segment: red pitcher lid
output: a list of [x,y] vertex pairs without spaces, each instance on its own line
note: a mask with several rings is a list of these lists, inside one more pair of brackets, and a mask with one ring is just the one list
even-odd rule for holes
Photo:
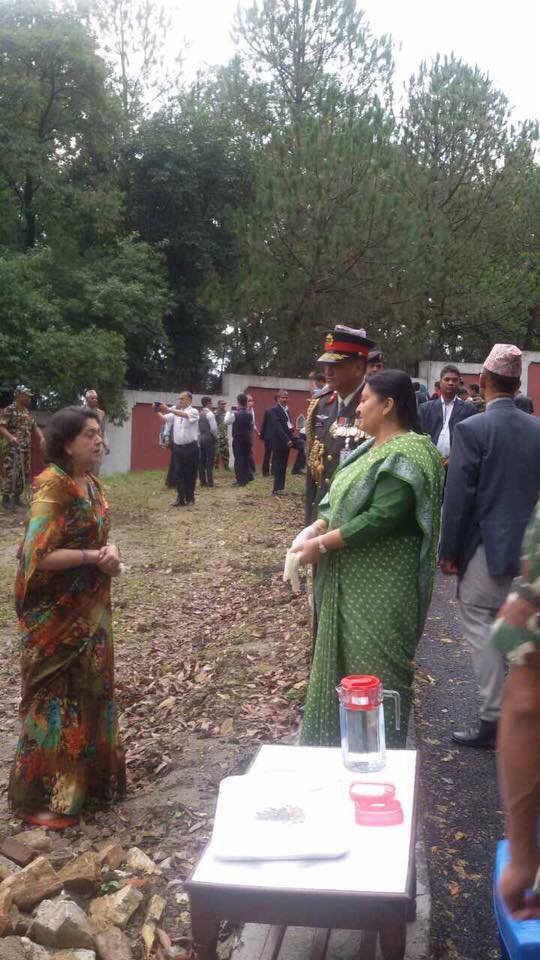
[[381,681],[378,677],[370,675],[357,675],[344,677],[341,681],[338,691],[340,700],[345,706],[351,709],[364,710],[369,710],[379,706],[382,701],[383,690]]

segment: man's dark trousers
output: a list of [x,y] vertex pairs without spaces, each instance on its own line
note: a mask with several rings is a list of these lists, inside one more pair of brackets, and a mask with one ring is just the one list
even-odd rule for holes
[[279,492],[283,490],[285,486],[286,473],[289,454],[289,449],[287,448],[272,451],[272,474],[274,478],[273,493]]
[[199,445],[195,442],[182,445],[173,444],[172,452],[173,454],[173,479],[177,489],[178,499],[182,504],[194,502],[194,496],[199,459]]
[[233,439],[233,443],[234,465],[236,480],[239,485],[245,485],[249,482],[250,474],[250,458],[252,454],[252,445],[241,439]]
[[199,468],[199,478],[201,486],[213,486],[213,474],[215,455],[215,441],[213,436],[200,441]]
[[264,439],[264,456],[262,466],[262,473],[263,477],[268,477],[270,473],[270,465],[272,454],[272,444],[271,440]]

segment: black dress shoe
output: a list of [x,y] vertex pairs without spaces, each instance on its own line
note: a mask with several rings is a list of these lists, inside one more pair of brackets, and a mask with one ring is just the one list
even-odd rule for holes
[[452,732],[452,740],[456,743],[462,746],[481,748],[493,748],[496,746],[497,726],[497,721],[489,721],[481,720],[477,723],[471,725],[463,730]]

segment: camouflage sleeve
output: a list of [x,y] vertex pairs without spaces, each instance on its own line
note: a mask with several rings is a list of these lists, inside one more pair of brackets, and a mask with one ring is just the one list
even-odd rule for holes
[[0,426],[5,427],[3,428],[8,428],[9,416],[10,411],[9,407],[4,409],[0,409]]
[[538,506],[525,534],[522,550],[520,576],[515,579],[510,592],[493,626],[492,637],[495,646],[513,660],[519,663],[540,644],[540,506]]

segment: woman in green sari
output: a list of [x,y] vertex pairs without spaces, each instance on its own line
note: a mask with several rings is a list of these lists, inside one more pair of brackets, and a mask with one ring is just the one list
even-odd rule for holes
[[314,589],[318,628],[301,738],[303,744],[339,745],[340,739],[338,701],[335,688],[344,675],[371,674],[380,677],[385,688],[397,690],[401,696],[401,729],[395,732],[393,704],[385,704],[387,740],[390,746],[404,746],[412,698],[413,661],[430,603],[435,573],[443,472],[442,458],[428,437],[421,433],[412,381],[406,373],[388,370],[371,377],[364,388],[357,412],[360,428],[372,437],[352,454],[336,471],[330,491],[320,505],[318,520],[299,538],[304,540],[294,548],[303,564],[316,564]]

